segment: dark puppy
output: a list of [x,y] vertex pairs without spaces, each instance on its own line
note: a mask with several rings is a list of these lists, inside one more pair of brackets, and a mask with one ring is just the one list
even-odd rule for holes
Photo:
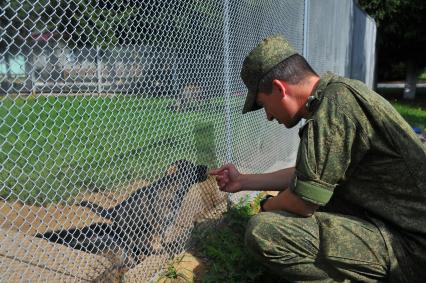
[[93,253],[115,255],[117,264],[121,268],[130,268],[139,263],[144,256],[155,253],[152,243],[155,237],[163,238],[167,229],[173,222],[190,187],[195,183],[205,181],[207,177],[207,167],[202,165],[197,166],[187,160],[181,160],[172,164],[169,174],[159,179],[148,186],[143,187],[134,192],[125,200],[116,206],[107,209],[90,202],[84,201],[80,203],[103,217],[111,220],[112,224],[96,223],[81,229],[73,229],[49,232],[35,236],[44,238],[50,241],[63,244],[73,248]]

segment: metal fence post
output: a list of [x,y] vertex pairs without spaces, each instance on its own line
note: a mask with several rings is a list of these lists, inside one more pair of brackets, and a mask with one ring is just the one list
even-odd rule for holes
[[[304,6],[303,31],[303,55],[308,62],[308,37],[309,13],[309,1],[311,0],[304,0]],[[305,119],[301,119],[300,123],[299,121],[299,126],[302,127],[304,125],[305,121]]]
[[303,37],[303,56],[304,56],[307,61],[308,59],[308,33],[309,15],[309,1],[311,0],[304,0],[304,18]]
[[[225,132],[226,154],[226,160],[228,163],[233,161],[232,150],[232,122],[231,103],[230,82],[229,49],[229,0],[224,0],[224,12],[223,33],[224,71],[224,85],[225,107]],[[228,211],[232,204],[231,201],[231,196],[232,195],[228,194],[227,203]]]

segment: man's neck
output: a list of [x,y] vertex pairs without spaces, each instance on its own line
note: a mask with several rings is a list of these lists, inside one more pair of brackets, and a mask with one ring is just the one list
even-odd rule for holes
[[309,76],[302,82],[296,85],[288,85],[289,90],[293,92],[296,96],[298,99],[298,104],[300,108],[299,115],[301,117],[305,119],[309,118],[310,114],[311,114],[306,107],[306,104],[309,96],[313,95],[313,93],[317,86],[320,80],[320,77],[316,76]]

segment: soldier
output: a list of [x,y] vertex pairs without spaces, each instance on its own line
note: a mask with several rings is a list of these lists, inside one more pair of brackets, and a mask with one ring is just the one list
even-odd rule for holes
[[268,121],[276,120],[289,128],[297,125],[302,118],[307,119],[300,131],[300,143],[295,167],[266,174],[240,174],[232,163],[213,170],[210,174],[215,175],[220,190],[232,193],[244,190],[263,190],[273,188],[280,192],[276,197],[267,196],[261,202],[261,212],[249,221],[245,238],[247,247],[260,262],[285,280],[294,281],[340,282],[347,281],[375,282],[379,281],[400,282],[423,282],[426,278],[426,149],[411,128],[387,101],[360,82],[328,73],[320,78],[301,55],[281,36],[268,37],[251,51],[244,61],[241,76],[249,91],[242,113],[264,108]]

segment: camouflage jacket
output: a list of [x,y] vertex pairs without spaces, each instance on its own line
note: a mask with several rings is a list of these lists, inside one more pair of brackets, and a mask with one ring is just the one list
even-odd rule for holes
[[300,131],[301,140],[296,163],[296,178],[290,188],[303,199],[320,205],[322,211],[338,212],[357,216],[374,221],[383,231],[385,238],[392,246],[406,278],[426,278],[426,149],[409,125],[386,100],[359,81],[348,79],[327,73],[320,81],[313,93],[319,100],[318,106]]

